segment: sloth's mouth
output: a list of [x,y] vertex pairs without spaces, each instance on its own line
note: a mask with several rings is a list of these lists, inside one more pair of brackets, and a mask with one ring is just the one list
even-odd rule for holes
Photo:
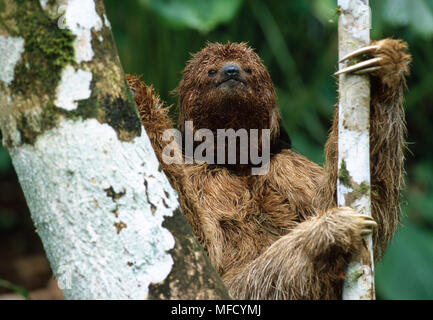
[[229,86],[235,86],[240,84],[245,85],[246,85],[246,81],[238,77],[228,77],[221,80],[217,83],[217,86],[219,86],[223,84],[225,84]]

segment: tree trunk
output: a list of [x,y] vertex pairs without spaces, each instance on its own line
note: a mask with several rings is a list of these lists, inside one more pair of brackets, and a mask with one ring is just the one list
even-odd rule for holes
[[2,1],[0,8],[0,124],[4,144],[10,154],[34,221],[54,273],[67,299],[130,299],[159,298],[208,299],[229,298],[224,285],[197,241],[181,212],[174,192],[160,167],[145,131],[140,122],[130,90],[126,84],[102,0],[29,1]]
[[[368,76],[364,76],[348,74],[339,75],[339,120],[338,143],[338,162],[339,170],[337,186],[337,201],[339,206],[350,206],[364,214],[371,215],[370,180],[369,122],[370,118],[370,86]],[[343,58],[347,54],[370,43],[370,9],[367,0],[338,0],[339,12],[339,57]],[[343,299],[374,299],[374,275],[372,239],[371,235],[364,239],[360,254],[350,263],[346,271],[347,278],[343,291]],[[340,63],[340,69],[345,68],[345,63]]]

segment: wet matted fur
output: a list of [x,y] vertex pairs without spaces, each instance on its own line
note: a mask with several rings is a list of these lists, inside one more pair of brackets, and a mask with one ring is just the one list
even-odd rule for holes
[[[162,162],[162,150],[169,143],[162,140],[163,131],[173,126],[165,107],[153,89],[134,76],[128,76],[127,80],[134,92],[141,119],[163,168],[178,193],[181,206],[197,237],[202,244],[233,297],[244,299],[340,299],[345,268],[352,254],[358,250],[361,242],[361,232],[365,222],[350,208],[336,208],[338,110],[336,110],[334,120],[325,149],[325,163],[323,168],[289,149],[284,149],[271,156],[269,172],[264,175],[251,175],[245,167],[202,164],[175,164],[167,165]],[[270,129],[273,143],[280,135],[279,118],[273,85],[268,72],[257,54],[244,43],[212,43],[192,56],[183,73],[182,79],[176,91],[179,97],[179,130],[184,131],[183,123],[187,120],[194,121],[194,128],[223,129]],[[400,221],[399,192],[403,184],[405,136],[406,132],[403,105],[403,95],[410,57],[407,53],[407,45],[400,40],[386,39],[374,43],[379,46],[373,56],[384,58],[381,63],[383,68],[371,74],[371,153],[372,215],[378,226],[373,232],[375,261],[381,258]],[[239,66],[239,82],[232,85],[222,85],[222,68],[232,61]]]

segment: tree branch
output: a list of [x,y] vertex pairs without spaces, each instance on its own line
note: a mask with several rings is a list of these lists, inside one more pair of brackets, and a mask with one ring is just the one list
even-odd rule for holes
[[[348,74],[342,74],[339,79],[339,120],[338,143],[338,164],[337,201],[339,206],[350,206],[364,214],[371,215],[370,178],[369,124],[370,118],[370,86],[368,76],[364,76]],[[339,55],[340,59],[354,50],[370,44],[370,9],[367,0],[338,0],[339,12]],[[360,254],[350,263],[346,271],[347,278],[343,291],[343,299],[374,299],[374,275],[372,239],[371,235],[364,239]],[[340,63],[340,69],[346,67],[345,63]]]
[[10,154],[38,233],[42,241],[53,271],[67,299],[129,299],[160,298],[207,299],[229,298],[224,285],[195,238],[180,210],[175,193],[161,169],[145,131],[140,122],[131,92],[126,84],[102,0],[58,1],[5,1],[0,8],[0,57],[7,57],[8,68],[0,67],[0,126],[3,136],[3,142]]

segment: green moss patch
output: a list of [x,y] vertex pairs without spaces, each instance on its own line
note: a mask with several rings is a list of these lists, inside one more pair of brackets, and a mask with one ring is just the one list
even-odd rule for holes
[[338,178],[342,184],[346,186],[351,187],[350,180],[350,176],[346,166],[346,162],[345,159],[342,159],[342,160],[339,171],[338,172]]
[[33,145],[39,135],[49,129],[53,128],[56,124],[57,116],[54,105],[47,105],[43,110],[41,114],[37,117],[31,117],[25,114],[20,115],[17,122],[17,127],[21,134],[21,142],[24,143]]
[[[74,64],[74,53],[73,42],[75,37],[68,29],[59,29],[57,25],[57,19],[50,18],[46,12],[40,6],[39,1],[30,1],[18,0],[16,5],[3,20],[2,24],[6,29],[13,36],[19,36],[25,38],[25,50],[20,61],[15,68],[15,77],[10,87],[13,93],[26,95],[32,92],[40,96],[45,94],[51,97],[61,77],[61,72],[64,66],[68,64]],[[8,24],[8,20],[14,21],[13,27],[6,27]]]
[[359,184],[354,181],[347,169],[346,161],[343,158],[338,172],[338,178],[341,184],[353,190],[345,195],[345,203],[350,206],[355,200],[359,199],[363,196],[369,194],[371,188],[366,182],[362,182]]
[[[119,140],[126,141],[130,141],[135,137],[141,135],[141,123],[138,116],[135,104],[128,99],[125,99],[121,97],[113,97],[110,95],[106,94],[101,97],[91,97],[90,99],[78,101],[78,109],[69,112],[65,111],[61,111],[67,118],[83,118],[81,119],[96,118],[99,122],[109,124],[116,132]],[[97,90],[93,88],[92,92],[96,92]]]
[[77,109],[70,111],[58,108],[54,104],[57,88],[61,78],[63,68],[68,65],[72,65],[75,69],[84,67],[76,63],[73,44],[76,37],[67,29],[58,29],[58,17],[54,17],[41,8],[40,1],[18,0],[11,2],[0,1],[0,6],[5,5],[6,11],[0,13],[1,17],[0,24],[10,36],[25,38],[24,51],[20,60],[15,67],[15,77],[9,87],[12,96],[16,95],[25,107],[17,111],[16,117],[17,129],[21,132],[21,143],[33,144],[39,135],[55,126],[59,118],[70,119],[83,119],[96,118],[99,122],[109,124],[116,132],[119,139],[123,141],[130,141],[137,136],[141,136],[141,124],[135,105],[133,97],[124,79],[111,33],[108,28],[103,28],[103,42],[97,35],[93,34],[92,43],[95,47],[95,57],[91,62],[87,63],[85,68],[93,73],[93,80],[91,84],[91,98],[84,100],[79,100]]

